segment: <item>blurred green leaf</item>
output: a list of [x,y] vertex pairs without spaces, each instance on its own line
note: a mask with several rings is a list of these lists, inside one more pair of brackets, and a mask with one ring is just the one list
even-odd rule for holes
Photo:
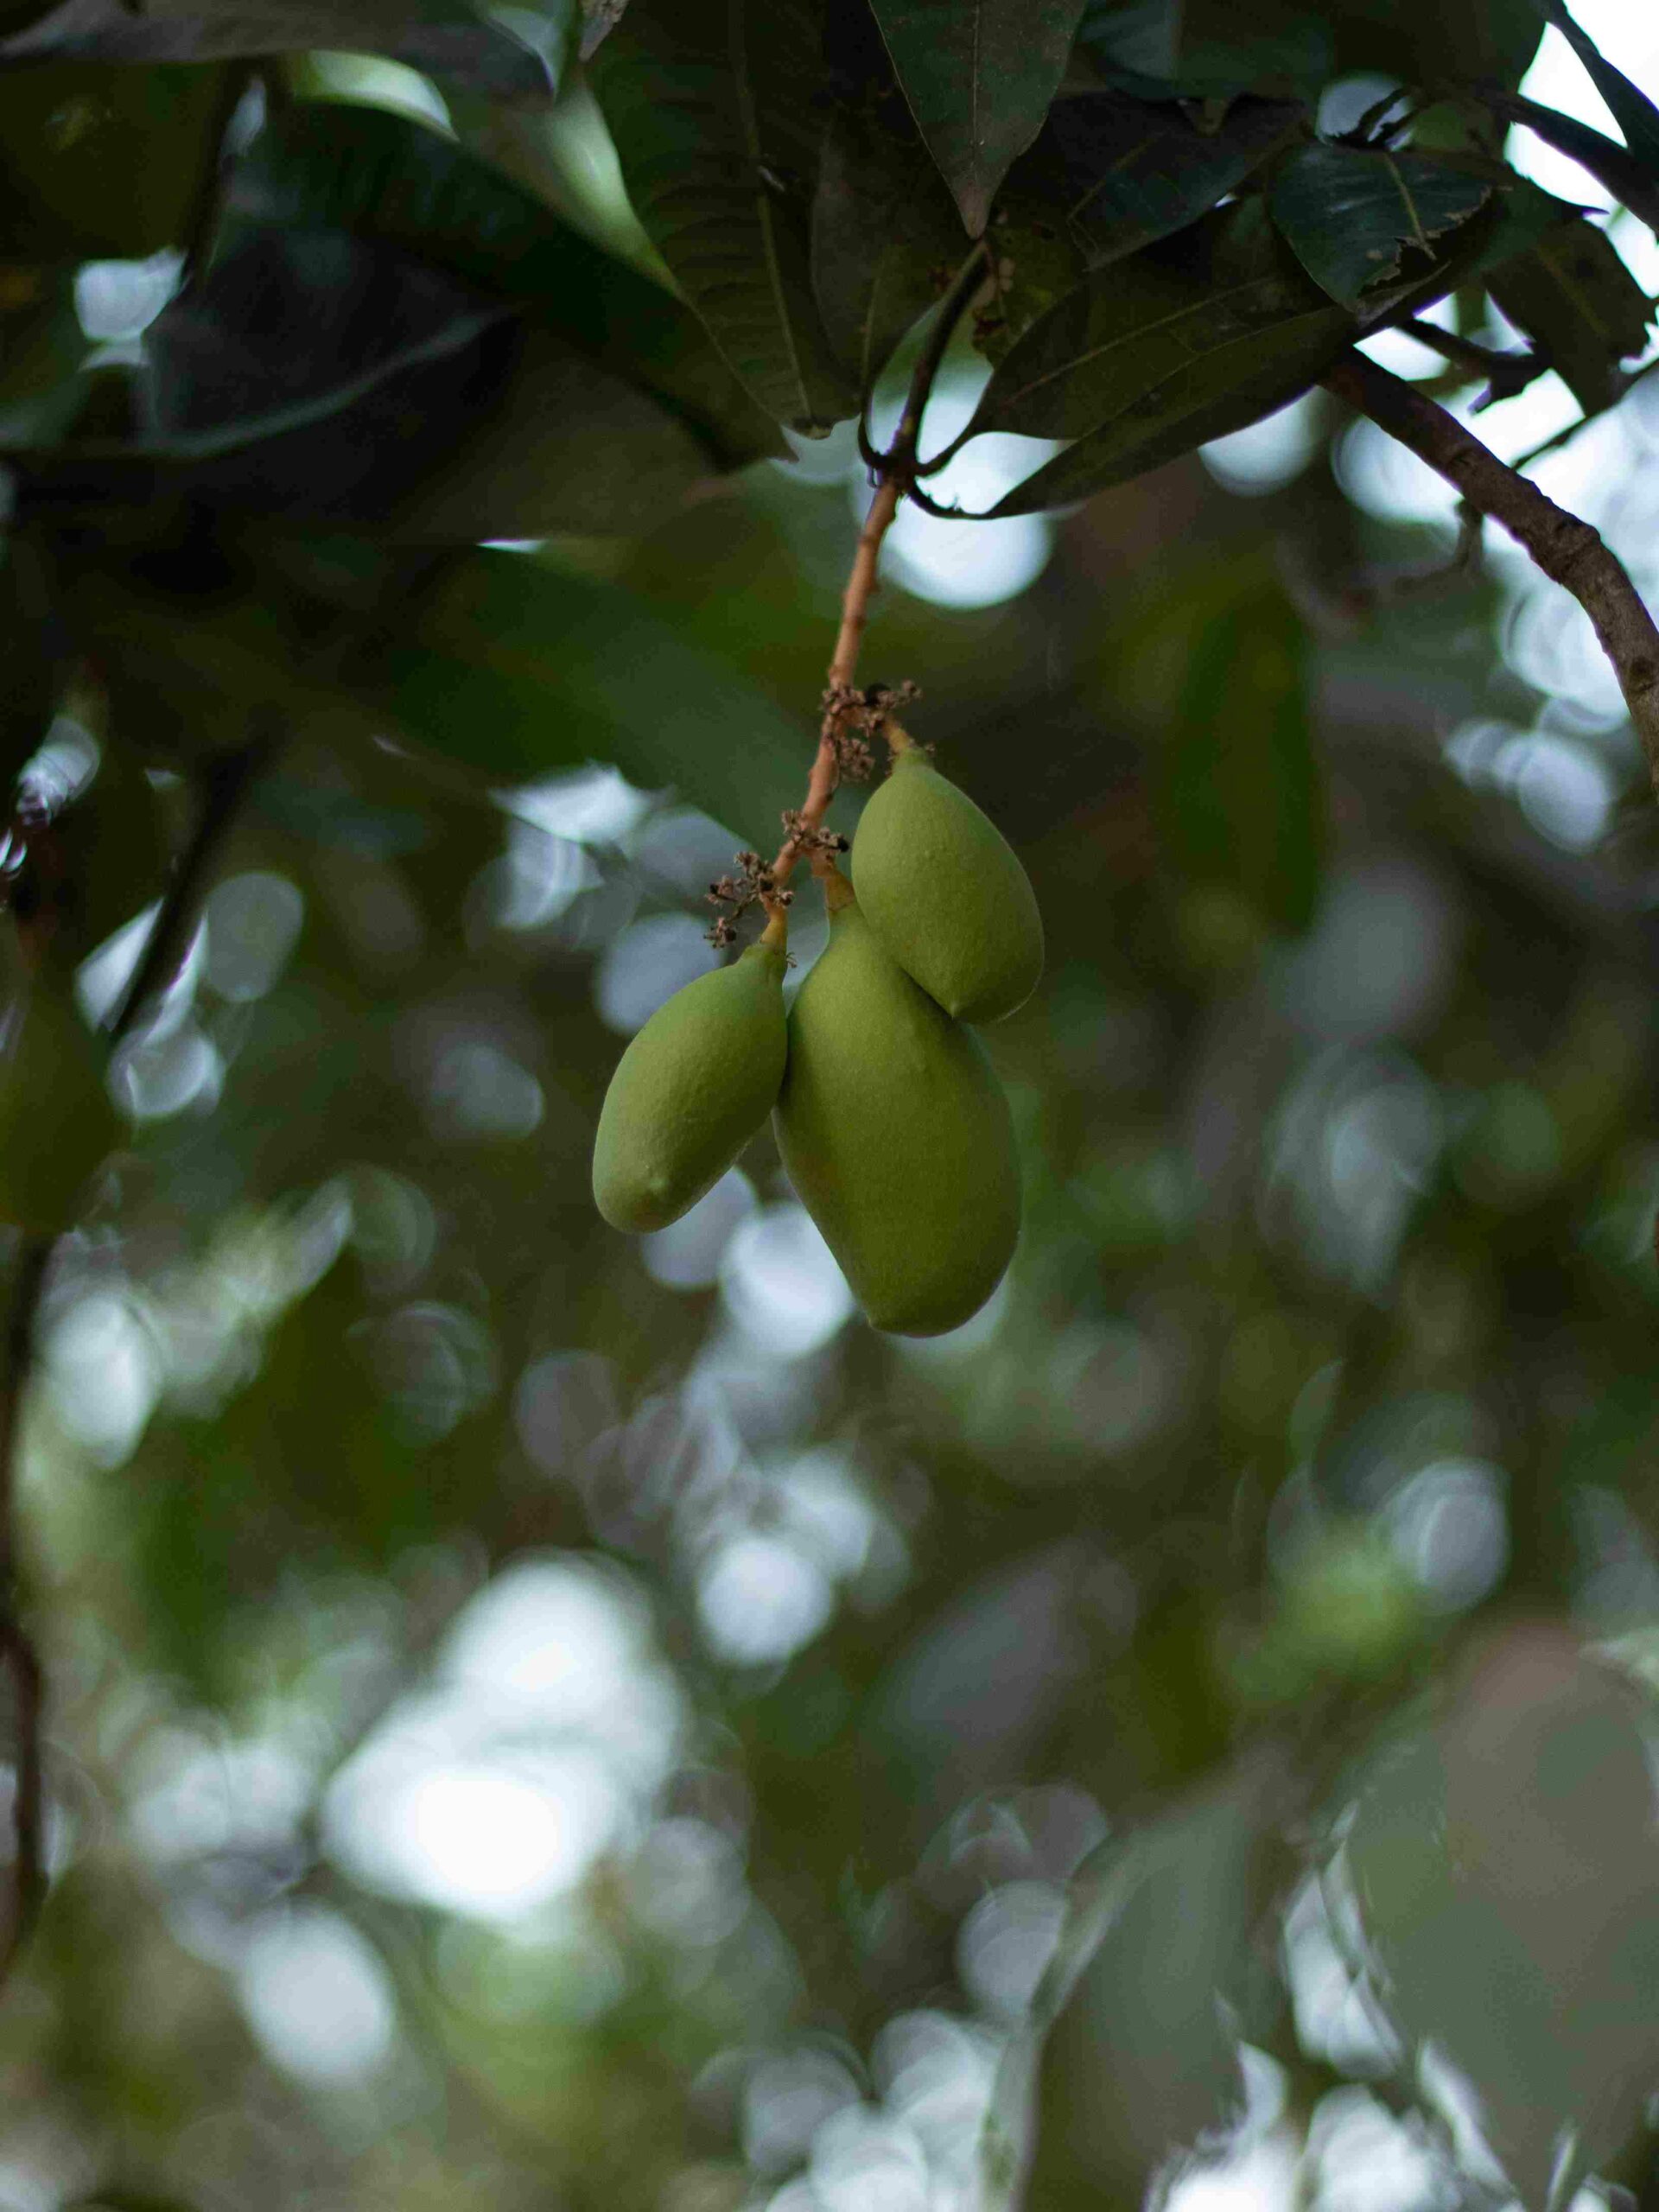
[[1620,363],[1644,351],[1655,308],[1603,230],[1576,214],[1552,227],[1538,242],[1487,276],[1487,288],[1504,315],[1540,346],[1587,415],[1614,404],[1624,388]]
[[418,639],[399,640],[378,657],[372,693],[410,734],[501,785],[597,760],[613,760],[633,782],[652,789],[674,788],[744,837],[765,845],[786,806],[798,805],[812,748],[804,718],[798,726],[763,693],[677,637],[646,605],[615,588],[556,570],[540,561],[503,552],[480,552],[423,614]]
[[1413,2046],[1430,2037],[1468,2078],[1480,2101],[1483,2127],[1524,2202],[1542,2206],[1568,2202],[1576,2181],[1618,2152],[1637,2126],[1659,2060],[1659,2038],[1648,1996],[1659,1967],[1659,1878],[1652,1847],[1651,1713],[1624,1682],[1580,1652],[1567,1630],[1541,1621],[1508,1628],[1474,1649],[1459,1672],[1437,1729],[1381,1754],[1359,1802],[1347,1853],[1366,1934],[1382,1970],[1386,2008]]
[[524,36],[509,22],[493,22],[458,0],[234,0],[210,8],[176,3],[137,10],[124,0],[62,0],[0,42],[0,65],[76,59],[121,64],[189,63],[321,49],[382,54],[440,78],[452,75],[480,89],[524,99],[548,99],[556,86],[545,57],[560,50],[566,10],[561,4],[525,6]]
[[1259,1811],[1248,1788],[1237,1786],[1187,1803],[1101,1855],[1077,1923],[1063,1942],[1054,1980],[1064,1993],[1044,2037],[1031,2098],[1029,2161],[1023,2202],[1033,2212],[1071,2212],[1072,2206],[1137,2204],[1163,2164],[1239,2110],[1243,2099],[1236,2031],[1223,2012],[1247,1999],[1255,1887],[1253,1863],[1261,1846]]
[[505,177],[423,125],[385,111],[343,104],[312,104],[274,118],[237,165],[226,199],[230,226],[342,228],[419,255],[512,302],[620,378],[652,391],[689,423],[720,464],[729,467],[785,449],[772,426],[728,369],[693,315],[652,281],[606,253]]
[[240,237],[234,251],[217,260],[202,282],[178,296],[149,327],[141,387],[154,445],[181,457],[207,458],[308,424],[340,410],[410,366],[461,351],[502,320],[505,311],[436,269],[337,231],[274,227]]
[[807,435],[819,435],[856,410],[857,396],[836,361],[811,288],[808,244],[821,136],[814,123],[822,26],[814,0],[739,0],[728,8],[710,0],[633,0],[621,24],[602,45],[592,76],[638,217],[728,360],[756,399],[777,419]]
[[1318,905],[1324,841],[1323,783],[1312,741],[1306,672],[1306,643],[1303,625],[1281,590],[1271,587],[1250,590],[1229,605],[1206,611],[1193,638],[1176,721],[1160,752],[1154,788],[1154,819],[1166,863],[1179,880],[1232,888],[1278,929],[1298,932],[1309,925]]
[[1423,155],[1320,143],[1300,149],[1275,175],[1269,200],[1274,221],[1308,273],[1337,302],[1359,313],[1368,295],[1398,280],[1408,253],[1431,263],[1446,257],[1439,241],[1468,220],[1491,196],[1488,181]]
[[22,263],[145,257],[181,243],[223,127],[224,69],[164,67],[135,69],[91,63],[63,63],[7,72],[0,46],[0,260]]
[[1011,163],[1035,138],[1060,84],[1082,11],[1082,0],[872,0],[873,8],[912,115],[972,237],[983,232],[995,194]]

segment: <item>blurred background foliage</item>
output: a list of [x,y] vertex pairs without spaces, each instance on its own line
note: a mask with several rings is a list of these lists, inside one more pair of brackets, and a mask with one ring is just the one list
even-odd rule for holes
[[[0,10],[2,221],[0,436],[39,533],[8,551],[9,764],[24,798],[9,864],[56,899],[41,958],[95,1021],[118,1001],[213,760],[273,721],[179,975],[113,1068],[124,1135],[48,1276],[20,1457],[25,1589],[48,1676],[49,1902],[0,2005],[0,2204],[7,2212],[569,2208],[569,2212],[971,2212],[998,2206],[1363,2212],[1659,2200],[1648,2101],[1659,2083],[1659,1883],[1650,1770],[1659,1662],[1656,822],[1641,756],[1585,619],[1495,533],[1459,567],[1452,493],[1320,391],[1084,505],[977,525],[904,512],[889,541],[865,673],[921,686],[916,728],[1023,851],[1051,941],[1041,994],[988,1039],[1021,1133],[1027,1223],[1010,1280],[965,1330],[925,1344],[869,1332],[764,1139],[681,1224],[626,1240],[593,1213],[587,1153],[621,1042],[712,954],[703,890],[799,796],[864,477],[849,426],[786,442],[670,297],[581,77],[548,109],[513,105],[538,10],[316,9],[368,29],[251,75],[226,21],[109,7]],[[1510,459],[1602,411],[1534,471],[1659,594],[1659,381],[1601,384],[1563,362],[1480,417]],[[1484,9],[1476,69],[1605,130],[1615,127],[1561,29]],[[983,508],[1052,450],[1013,433],[976,440],[933,488]],[[240,132],[212,271],[175,294],[210,142]],[[1396,331],[1369,348],[1467,415],[1484,378]],[[1508,155],[1541,188],[1606,214],[1606,188],[1522,126]],[[1580,17],[1638,83],[1659,75],[1654,26],[1611,0]],[[396,181],[408,132],[488,156],[414,204]],[[929,442],[968,421],[986,373],[965,344],[945,364]],[[1348,129],[1378,95],[1338,41],[1321,120]],[[512,399],[446,469],[457,388]],[[1643,293],[1659,288],[1653,239],[1623,211],[1606,226]],[[345,358],[308,302],[317,284],[359,302]],[[508,177],[568,226],[537,245]],[[823,939],[805,891],[792,930],[799,975]],[[402,249],[448,223],[443,261]],[[874,411],[896,417],[903,349]]]

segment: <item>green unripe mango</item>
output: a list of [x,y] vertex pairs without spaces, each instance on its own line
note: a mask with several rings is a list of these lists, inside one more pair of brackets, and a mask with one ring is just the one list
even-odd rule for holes
[[677,1220],[710,1189],[764,1123],[778,1096],[786,1055],[786,1024],[781,988],[787,962],[780,931],[775,942],[763,938],[730,965],[690,982],[658,1009],[631,1041],[613,1075],[600,1118],[593,1160],[593,1189],[599,1211],[614,1228],[632,1231],[656,1230]]
[[1020,1186],[1011,1118],[1002,1090],[977,1039],[953,1020],[891,959],[842,879],[832,878],[830,942],[803,984],[789,1019],[789,1062],[773,1123],[789,1177],[872,1323],[893,1333],[929,1337],[960,1325],[985,1303],[1007,1268],[1019,1233]]
[[37,981],[6,1040],[0,1068],[0,1219],[20,1225],[32,1235],[54,1236],[68,1228],[76,1218],[88,1179],[124,1139],[124,1127],[106,1090],[104,1049],[80,1021],[67,995]]
[[1028,997],[1040,978],[1044,955],[1043,929],[1034,895],[1020,861],[983,810],[907,742],[896,753],[891,772],[867,804],[854,837],[850,872],[860,904],[888,954],[946,1010],[960,1020],[988,1024],[1010,1014]]

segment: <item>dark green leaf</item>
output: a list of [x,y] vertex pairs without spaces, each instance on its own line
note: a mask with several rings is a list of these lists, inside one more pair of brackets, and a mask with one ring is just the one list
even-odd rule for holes
[[[1176,378],[1046,463],[989,511],[990,519],[1071,505],[1192,453],[1199,446],[1251,425],[1304,392],[1355,335],[1355,326],[1341,309],[1329,306],[1293,320],[1236,351],[1224,390],[1211,391],[1205,373]],[[1235,373],[1246,359],[1254,364],[1244,375]]]
[[1081,53],[1106,70],[1129,72],[1152,79],[1166,76],[1174,67],[1179,35],[1179,10],[1175,0],[1085,0],[1077,30],[1077,44]]
[[[1322,25],[1333,42],[1331,73],[1371,73],[1404,83],[1488,77],[1510,86],[1518,83],[1536,50],[1541,29],[1532,0],[1331,0],[1315,11],[1294,0],[1252,0],[1249,25],[1251,40],[1306,36],[1310,22]],[[1226,44],[1239,41],[1241,28],[1237,0],[1190,0],[1181,16],[1181,60],[1211,41]]]
[[1561,0],[1535,0],[1541,14],[1567,38],[1622,131],[1630,152],[1659,182],[1659,107],[1618,69],[1606,60]]
[[404,367],[466,346],[507,313],[443,271],[339,232],[294,228],[251,232],[154,321],[147,334],[143,381],[149,437],[158,448],[195,457],[232,449],[336,412]]
[[812,280],[827,331],[861,391],[868,390],[905,332],[936,298],[961,255],[961,230],[951,200],[897,94],[837,106],[826,132],[812,219]]
[[973,420],[976,431],[1003,430],[1050,437],[1084,437],[1108,425],[1134,425],[1138,437],[1158,434],[1229,397],[1240,385],[1279,368],[1292,383],[1339,351],[1353,324],[1313,286],[1272,232],[1258,204],[1246,202],[1217,212],[1176,238],[1096,272],[1027,332],[994,374]]
[[340,227],[416,252],[515,303],[620,378],[656,393],[699,435],[714,461],[727,467],[785,449],[773,427],[730,371],[694,317],[658,284],[609,256],[505,177],[419,124],[367,107],[318,103],[276,118],[237,165],[227,200],[231,226]]
[[524,33],[456,0],[228,0],[228,4],[192,10],[181,6],[134,8],[127,0],[61,0],[32,24],[0,41],[0,66],[62,59],[118,63],[188,63],[321,48],[386,55],[430,75],[456,78],[478,88],[523,99],[547,99],[556,87],[547,56],[560,54],[567,12],[563,7],[527,7],[520,11]]
[[1293,104],[1243,99],[1232,102],[1213,129],[1200,129],[1193,111],[1170,100],[1151,101],[1103,89],[1058,100],[1034,147],[1014,165],[998,201],[995,303],[976,322],[976,340],[988,357],[999,361],[1018,338],[1080,282],[1085,273],[1192,223],[1272,153],[1295,125],[1300,110]]
[[1338,302],[1360,313],[1367,296],[1398,280],[1408,254],[1416,265],[1444,257],[1437,241],[1467,220],[1491,196],[1491,186],[1480,177],[1418,154],[1322,144],[1305,147],[1285,164],[1274,181],[1269,201],[1274,220],[1308,273]]
[[1094,268],[1184,227],[1253,173],[1296,128],[1300,111],[1294,104],[1246,99],[1235,100],[1213,130],[1200,130],[1187,110],[1174,105],[1154,105],[1109,91],[1058,101],[1046,128],[1065,175],[1065,219]]
[[1604,232],[1581,216],[1574,215],[1554,226],[1539,242],[1487,277],[1488,289],[1503,314],[1541,347],[1587,414],[1612,405],[1624,389],[1619,363],[1644,350],[1654,308]]
[[222,126],[223,71],[172,67],[128,69],[92,64],[55,65],[0,73],[0,260],[16,263],[144,257],[180,243]]
[[798,726],[763,692],[680,639],[647,605],[615,588],[556,571],[537,559],[500,552],[479,554],[423,616],[419,641],[398,641],[376,660],[372,695],[412,738],[447,754],[494,783],[505,785],[594,759],[614,762],[632,781],[650,788],[672,787],[744,836],[765,844],[786,806],[797,804],[812,742],[805,716]]
[[599,50],[593,76],[637,215],[734,370],[772,417],[809,435],[821,434],[856,409],[857,396],[835,359],[810,285],[809,235],[821,134],[814,108],[822,86],[820,23],[810,0],[635,0],[621,24]]
[[1312,15],[1293,18],[1274,35],[1244,40],[1217,37],[1187,41],[1176,48],[1173,27],[1166,42],[1166,59],[1154,63],[1150,41],[1147,44],[1147,60],[1132,61],[1115,33],[1091,36],[1085,23],[1086,49],[1113,84],[1143,99],[1191,98],[1220,107],[1244,92],[1312,101],[1335,68],[1333,40],[1326,23]]
[[1082,10],[1082,0],[872,0],[875,15],[910,108],[972,236],[983,232],[993,198],[1014,159],[1033,142],[1061,82]]
[[1208,611],[1193,645],[1179,710],[1154,780],[1154,823],[1167,865],[1186,880],[1234,890],[1275,928],[1299,932],[1311,922],[1318,902],[1324,838],[1321,784],[1310,733],[1304,626],[1280,588],[1252,589],[1220,612]]

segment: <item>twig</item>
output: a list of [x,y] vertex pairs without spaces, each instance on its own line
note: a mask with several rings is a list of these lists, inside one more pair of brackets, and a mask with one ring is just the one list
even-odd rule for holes
[[35,1323],[54,1240],[32,1236],[25,1239],[19,1255],[0,1372],[0,1659],[11,1677],[16,1712],[16,1744],[11,1825],[13,1843],[10,1907],[0,1938],[0,1986],[6,1980],[37,1919],[46,1889],[42,1736],[42,1672],[35,1644],[20,1615],[16,1503],[21,1443],[22,1402],[30,1369]]
[[943,458],[926,465],[918,461],[917,442],[938,372],[960,319],[985,281],[988,265],[983,245],[976,245],[957,274],[941,302],[917,359],[893,441],[884,453],[874,449],[862,420],[859,430],[861,451],[874,478],[876,489],[862,523],[843,595],[839,626],[828,671],[824,717],[804,799],[799,810],[787,817],[787,835],[771,868],[763,904],[774,922],[784,909],[778,897],[804,852],[820,853],[817,835],[842,776],[843,728],[850,715],[868,709],[854,683],[871,598],[876,587],[880,550],[903,497],[914,494],[917,474],[942,465]]
[[1656,786],[1659,792],[1659,632],[1624,568],[1591,525],[1560,507],[1472,436],[1456,419],[1414,388],[1358,353],[1350,351],[1322,378],[1326,387],[1403,444],[1457,488],[1472,508],[1502,524],[1545,574],[1572,593],[1587,613],[1618,678]]
[[243,745],[215,759],[204,775],[201,810],[189,843],[177,864],[127,990],[106,1027],[111,1046],[125,1040],[150,1002],[171,987],[187,956],[196,926],[201,897],[224,840],[249,787],[273,754],[279,739],[274,724],[267,723]]
[[1395,326],[1405,334],[1451,363],[1471,369],[1488,379],[1489,390],[1476,404],[1478,410],[1518,394],[1548,369],[1549,362],[1537,351],[1508,352],[1487,346],[1413,315]]

